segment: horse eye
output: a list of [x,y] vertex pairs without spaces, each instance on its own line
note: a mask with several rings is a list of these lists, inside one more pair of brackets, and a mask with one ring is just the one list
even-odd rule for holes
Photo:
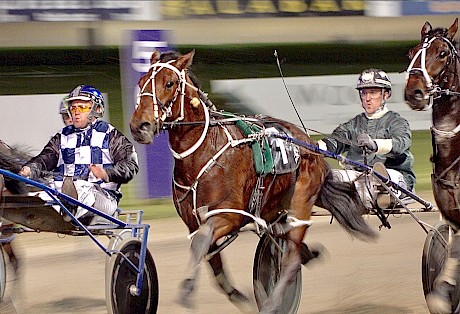
[[168,81],[166,84],[166,88],[172,88],[174,85],[174,81]]
[[445,58],[447,56],[447,52],[445,51],[441,51],[439,55],[440,58]]

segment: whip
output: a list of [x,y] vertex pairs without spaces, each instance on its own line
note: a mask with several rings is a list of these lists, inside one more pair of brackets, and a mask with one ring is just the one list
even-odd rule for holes
[[274,55],[276,58],[278,69],[284,86],[291,103],[300,122],[305,132],[306,133],[308,134],[307,128],[305,126],[300,116],[292,99],[288,89],[286,85],[282,71],[279,60],[277,50],[275,50]]

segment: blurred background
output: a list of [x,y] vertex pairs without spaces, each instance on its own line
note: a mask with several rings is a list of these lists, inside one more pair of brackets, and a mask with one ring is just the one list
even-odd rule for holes
[[[93,85],[106,95],[109,121],[131,138],[127,125],[134,107],[137,79],[147,70],[150,56],[154,49],[167,50],[173,49],[184,53],[196,49],[192,69],[218,108],[242,114],[255,113],[269,114],[299,124],[281,79],[273,51],[277,51],[287,86],[304,122],[315,138],[328,134],[333,126],[360,112],[359,100],[354,89],[359,72],[368,67],[381,68],[389,73],[394,85],[393,96],[389,105],[411,121],[414,139],[412,149],[416,159],[417,191],[430,191],[430,113],[415,113],[408,110],[402,101],[403,72],[408,64],[407,52],[420,40],[420,30],[427,20],[435,27],[449,27],[460,14],[460,1],[417,1],[311,0],[200,0],[144,1],[33,0],[27,1],[0,0],[0,105],[4,118],[0,126],[0,137],[9,144],[27,146],[36,154],[46,143],[49,137],[61,127],[58,109],[60,99],[78,84]],[[120,207],[146,210],[148,218],[172,216],[176,215],[171,202],[171,182],[172,162],[164,134],[151,146],[136,145],[140,156],[141,171],[135,180],[127,185]]]

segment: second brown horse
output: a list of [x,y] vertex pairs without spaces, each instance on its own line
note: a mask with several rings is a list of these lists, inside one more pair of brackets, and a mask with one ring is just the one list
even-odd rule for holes
[[[192,235],[191,256],[187,276],[182,285],[181,303],[190,306],[190,298],[202,259],[217,247],[216,242],[225,236],[236,233],[256,216],[267,223],[267,233],[275,222],[287,224],[290,217],[304,223],[285,228],[286,233],[277,235],[286,238],[287,250],[282,262],[281,275],[272,293],[261,307],[261,313],[275,313],[279,310],[286,287],[292,282],[301,268],[301,250],[306,246],[302,244],[314,204],[318,204],[330,211],[335,219],[351,234],[361,239],[373,239],[377,234],[367,225],[362,216],[366,209],[362,203],[353,184],[335,181],[323,156],[305,148],[298,147],[298,165],[291,172],[279,173],[272,171],[263,174],[257,173],[254,159],[253,144],[270,137],[267,130],[272,127],[300,141],[315,145],[308,135],[293,124],[270,117],[240,117],[217,111],[198,87],[189,68],[192,63],[194,50],[184,55],[173,52],[162,54],[157,50],[152,54],[150,71],[139,80],[138,104],[130,122],[131,133],[136,141],[143,144],[151,143],[158,132],[168,129],[170,148],[175,159],[173,182],[173,197],[177,211]],[[236,306],[243,310],[248,308],[249,300],[233,287],[224,271],[221,256],[218,252],[208,259],[218,283]],[[249,134],[243,130],[255,125],[259,131]],[[237,126],[243,120],[243,127]],[[259,204],[254,210],[254,202]]]

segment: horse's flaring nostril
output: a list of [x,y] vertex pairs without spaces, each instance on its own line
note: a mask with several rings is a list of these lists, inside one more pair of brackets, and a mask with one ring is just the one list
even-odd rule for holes
[[414,91],[414,98],[418,101],[422,101],[424,98],[424,96],[423,92],[419,89],[418,89]]
[[151,123],[147,122],[143,122],[141,125],[140,123],[139,130],[144,131],[149,131],[151,128]]

